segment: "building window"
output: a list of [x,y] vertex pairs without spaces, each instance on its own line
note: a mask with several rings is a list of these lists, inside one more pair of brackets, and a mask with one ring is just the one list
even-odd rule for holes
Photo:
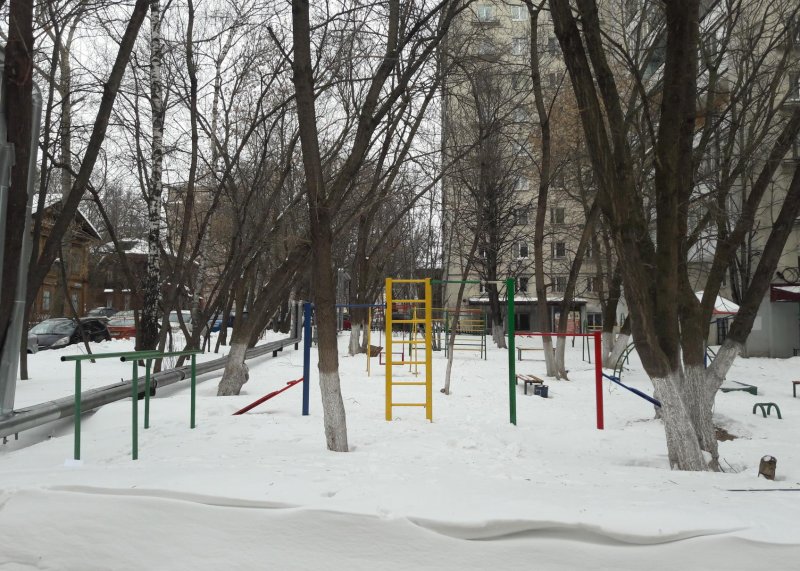
[[527,293],[528,291],[529,277],[523,277],[521,276],[517,278],[517,282],[516,287],[517,291],[523,293]]
[[527,210],[523,208],[515,210],[515,224],[524,226],[529,223]]
[[567,276],[555,276],[553,283],[553,291],[562,293],[565,292],[567,283]]
[[72,292],[70,296],[72,307],[75,309],[76,313],[80,314],[82,313],[82,309],[79,305],[79,294],[76,292]]
[[491,56],[495,54],[495,46],[490,38],[482,38],[478,41],[477,50],[477,54],[485,56]]
[[589,292],[594,292],[596,291],[595,286],[595,278],[593,277],[587,277],[586,280],[586,291]]
[[488,4],[479,4],[476,8],[476,14],[478,21],[483,22],[491,22],[495,21],[495,6]]
[[596,331],[602,329],[602,313],[587,313],[587,331]]
[[566,256],[566,243],[562,241],[552,243],[552,255],[554,259],[564,259]]
[[525,21],[528,15],[526,7],[523,5],[511,5],[511,17],[512,21]]
[[513,37],[511,45],[511,51],[512,55],[517,56],[523,56],[526,52],[527,39],[524,37]]
[[42,291],[42,311],[49,311],[51,307],[51,292],[48,288]]
[[551,34],[548,38],[548,48],[547,46],[548,51],[552,53],[557,51],[558,49],[558,41],[556,36]]
[[523,241],[520,241],[513,244],[512,249],[512,256],[517,259],[521,259],[528,258],[529,253],[527,243]]
[[551,207],[550,211],[551,213],[551,223],[556,224],[565,224],[565,207]]
[[513,88],[518,91],[524,90],[527,86],[527,82],[528,76],[524,73],[514,73],[511,79]]
[[515,191],[525,191],[529,190],[530,180],[526,177],[518,177],[515,182]]

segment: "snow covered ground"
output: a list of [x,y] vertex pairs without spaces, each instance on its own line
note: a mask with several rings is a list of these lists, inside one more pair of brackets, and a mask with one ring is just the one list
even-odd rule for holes
[[[326,451],[316,374],[311,375],[311,416],[302,417],[300,384],[240,417],[231,413],[302,374],[302,352],[291,350],[252,362],[249,382],[239,397],[216,398],[217,376],[207,375],[198,386],[197,429],[188,429],[189,395],[186,382],[163,388],[152,402],[150,430],[139,432],[139,461],[130,460],[130,399],[111,404],[83,418],[82,462],[71,462],[73,437],[71,420],[26,432],[0,448],[0,569],[445,569],[486,569],[500,564],[509,569],[794,569],[800,562],[800,493],[778,489],[800,490],[800,398],[793,400],[790,380],[796,379],[800,360],[737,359],[729,379],[758,385],[758,397],[741,392],[719,394],[714,420],[736,438],[719,444],[726,473],[685,473],[669,471],[662,427],[646,400],[605,381],[605,431],[595,430],[594,366],[582,360],[580,338],[568,354],[571,381],[549,381],[549,398],[527,395],[518,387],[518,426],[508,423],[507,353],[490,347],[487,361],[470,352],[456,353],[451,396],[440,394],[446,362],[443,353],[434,353],[434,423],[426,423],[422,408],[397,409],[394,422],[384,421],[384,375],[374,358],[371,378],[366,375],[366,356],[347,357],[347,336],[340,337],[340,365],[351,452],[343,455]],[[77,347],[31,356],[32,379],[17,384],[17,408],[72,394],[73,368],[57,360]],[[86,389],[130,377],[129,366],[110,360],[83,366]],[[651,394],[651,386],[634,356],[622,381]],[[777,481],[757,478],[758,460],[767,453],[777,457]],[[754,402],[776,402],[784,419],[751,414]],[[543,375],[545,365],[527,354],[516,372]],[[128,350],[128,341],[114,341],[94,346],[98,352]],[[408,401],[423,399],[421,387],[409,388]],[[414,378],[403,366],[394,373]]]

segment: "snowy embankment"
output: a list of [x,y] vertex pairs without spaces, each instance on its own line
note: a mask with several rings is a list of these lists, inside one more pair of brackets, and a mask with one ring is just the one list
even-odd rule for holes
[[[302,353],[287,349],[277,359],[260,359],[251,368],[251,379],[239,397],[216,398],[216,378],[207,378],[198,388],[198,428],[188,430],[188,393],[185,383],[163,389],[152,402],[151,430],[139,432],[139,461],[130,461],[130,400],[113,403],[83,419],[83,462],[71,463],[72,425],[65,421],[37,434],[25,435],[1,448],[0,568],[99,569],[311,568],[482,569],[501,563],[510,568],[573,569],[602,568],[751,568],[754,563],[789,569],[800,556],[797,516],[800,512],[800,492],[742,492],[730,490],[800,488],[799,431],[800,399],[792,399],[790,382],[800,360],[738,359],[729,378],[759,386],[759,396],[738,392],[718,395],[715,422],[737,438],[719,443],[726,474],[670,472],[661,427],[648,403],[619,387],[605,383],[606,431],[595,430],[593,366],[581,360],[580,338],[568,354],[571,382],[550,382],[549,399],[518,393],[518,427],[508,423],[507,355],[492,348],[486,361],[469,352],[456,353],[452,396],[441,395],[445,358],[434,352],[434,423],[426,423],[422,409],[397,409],[394,423],[384,421],[384,371],[373,358],[372,377],[366,375],[366,356],[346,357],[346,338],[342,336],[340,365],[352,453],[326,452],[316,378],[312,381],[311,417],[300,416],[301,388],[297,386],[238,418],[230,413],[302,374]],[[32,356],[33,380],[19,383],[17,403],[29,404],[70,394],[72,369],[57,363],[59,351]],[[759,458],[767,453],[778,457],[778,480],[771,482],[756,477]],[[622,381],[651,394],[649,383],[634,358]],[[127,367],[99,362],[86,379],[129,376]],[[750,414],[754,402],[776,402],[784,419]],[[544,366],[526,355],[516,370],[543,376]],[[396,400],[420,401],[422,389],[409,386]],[[120,350],[116,341],[101,350]]]

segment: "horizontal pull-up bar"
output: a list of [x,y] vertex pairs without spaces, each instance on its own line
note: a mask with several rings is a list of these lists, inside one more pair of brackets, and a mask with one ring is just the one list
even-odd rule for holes
[[596,336],[596,332],[590,333],[541,333],[543,332],[525,333],[515,332],[515,336],[522,337],[542,337],[546,336],[557,337],[592,337],[592,338]]

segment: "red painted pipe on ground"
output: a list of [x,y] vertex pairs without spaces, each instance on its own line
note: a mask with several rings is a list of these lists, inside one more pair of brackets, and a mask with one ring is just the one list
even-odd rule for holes
[[264,396],[252,403],[248,405],[240,410],[236,411],[233,415],[239,415],[244,413],[285,391],[295,385],[303,381],[303,377],[292,381],[287,382],[287,386],[281,389],[272,392]]

